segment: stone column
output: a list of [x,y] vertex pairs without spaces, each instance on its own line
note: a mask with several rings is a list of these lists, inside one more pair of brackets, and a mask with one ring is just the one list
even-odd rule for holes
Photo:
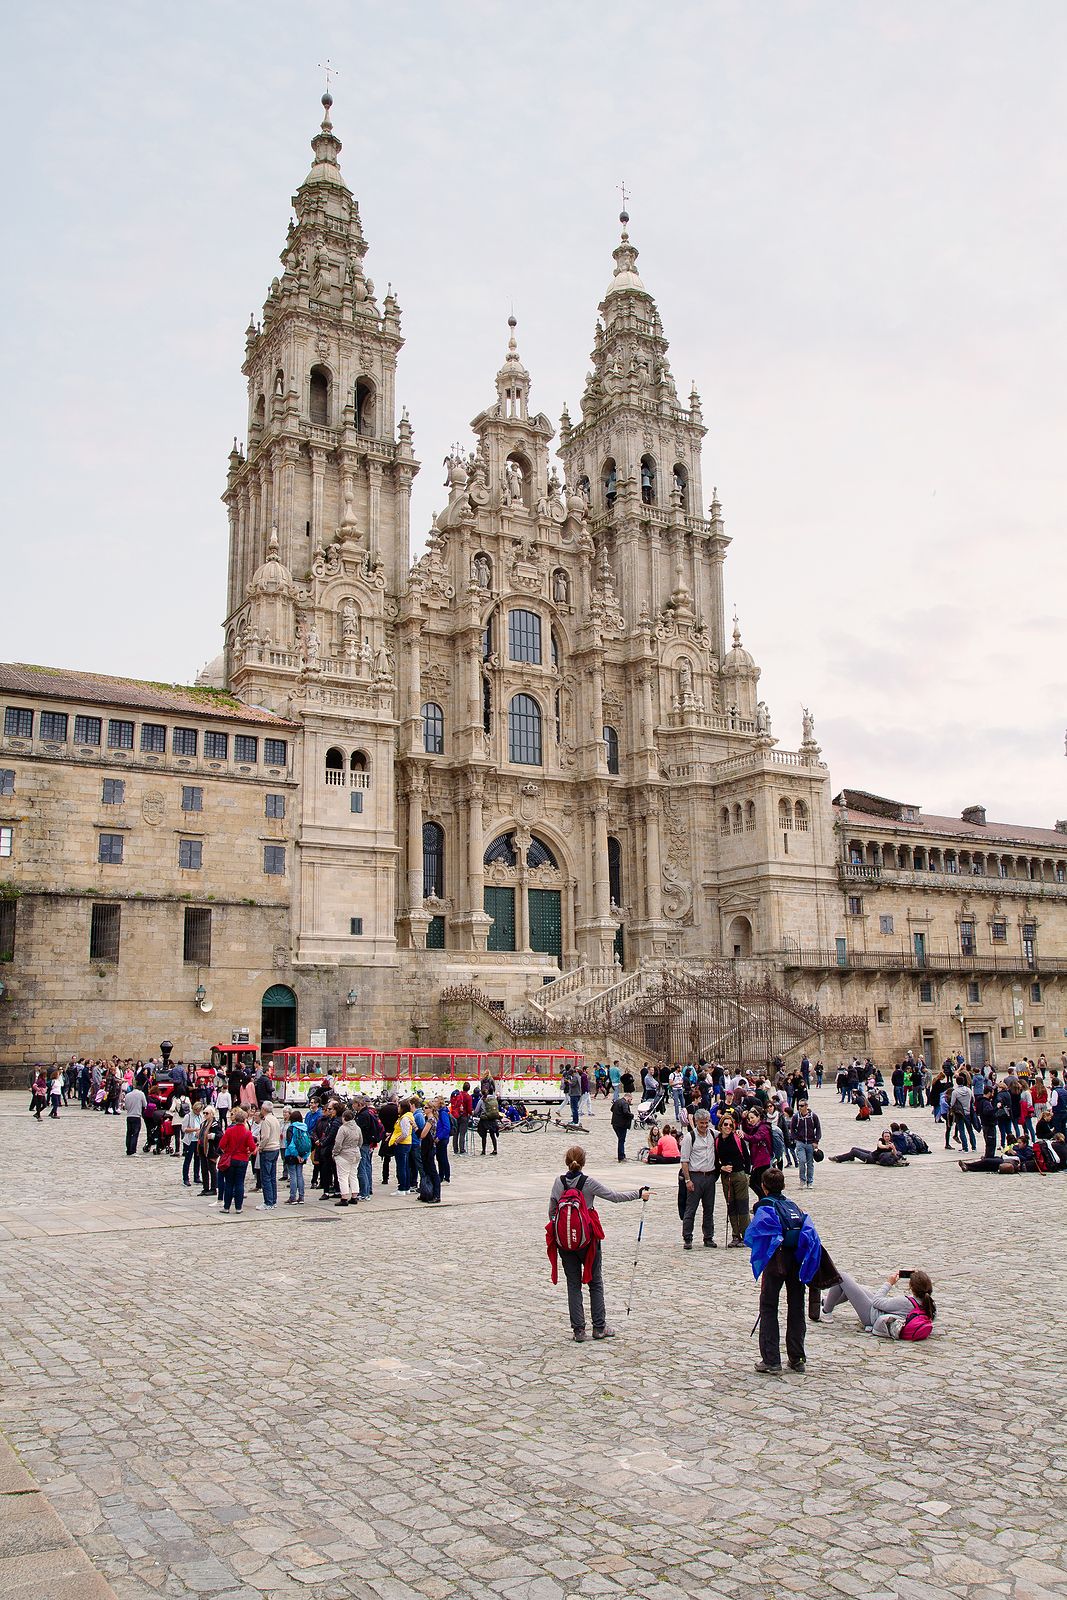
[[475,950],[486,950],[490,919],[484,911],[484,829],[483,806],[484,783],[480,775],[472,775],[468,782],[467,797],[468,825],[466,902],[470,929],[470,947]]
[[407,877],[408,889],[407,898],[409,911],[421,911],[423,902],[422,844],[424,778],[420,772],[412,771],[409,776],[407,799]]
[[522,953],[531,953],[529,920],[527,851],[531,842],[531,836],[528,830],[520,827],[514,831],[514,844],[517,858],[515,891],[516,895],[516,949]]
[[311,453],[311,537],[310,542],[312,554],[324,541],[324,484],[326,460],[326,451],[319,446],[311,446]]
[[594,891],[594,912],[598,922],[610,922],[610,889],[608,869],[608,803],[605,798],[594,802],[592,808],[594,825],[593,836],[592,878]]
[[379,554],[381,539],[381,499],[382,465],[377,460],[367,459],[369,491],[368,539],[370,551],[375,555]]
[[661,895],[662,878],[658,799],[653,791],[648,797],[644,821],[645,843],[646,900],[648,921],[654,925],[662,920]]

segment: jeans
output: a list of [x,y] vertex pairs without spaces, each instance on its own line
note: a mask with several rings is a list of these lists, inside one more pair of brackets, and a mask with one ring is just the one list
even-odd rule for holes
[[268,1207],[274,1207],[277,1202],[277,1167],[279,1155],[279,1150],[260,1151],[259,1158],[259,1164],[263,1196],[263,1204]]
[[572,1125],[578,1125],[580,1120],[579,1111],[581,1100],[581,1096],[572,1094],[569,1097],[572,1114]]
[[297,1160],[291,1160],[286,1163],[289,1185],[289,1199],[294,1202],[304,1200],[304,1163]]
[[957,1113],[956,1120],[956,1126],[959,1131],[961,1147],[965,1152],[969,1146],[972,1151],[976,1151],[976,1139],[974,1129],[969,1118]]
[[136,1155],[142,1124],[142,1117],[127,1117],[126,1140],[126,1155]]
[[672,1091],[673,1112],[675,1121],[681,1123],[684,1107],[684,1100],[682,1092],[680,1088],[673,1088]]
[[686,1189],[686,1204],[682,1224],[682,1237],[685,1242],[692,1241],[696,1213],[699,1206],[702,1210],[702,1227],[704,1243],[711,1243],[714,1239],[714,1211],[716,1192],[715,1178],[713,1172],[690,1171],[690,1181],[693,1186],[692,1190]]
[[617,1133],[618,1159],[621,1161],[625,1159],[625,1143],[628,1130],[624,1129]]
[[236,1212],[240,1212],[243,1206],[247,1161],[231,1161],[222,1176],[222,1186],[224,1209],[227,1213],[232,1205]]
[[409,1186],[417,1188],[421,1185],[423,1174],[423,1159],[421,1138],[417,1129],[413,1135],[411,1144],[409,1148]]
[[365,1144],[361,1147],[358,1178],[359,1198],[367,1198],[373,1193],[373,1146]]
[[[567,1285],[569,1317],[573,1332],[584,1332],[586,1326],[582,1278],[584,1252],[570,1251],[561,1251],[558,1258],[562,1264]],[[606,1327],[606,1312],[603,1285],[601,1244],[597,1242],[589,1288],[590,1307],[593,1329],[598,1332]]]
[[201,1166],[199,1145],[195,1142],[185,1144],[183,1152],[183,1184],[190,1184],[190,1170],[192,1167],[192,1183],[199,1183],[201,1179]]
[[457,1155],[466,1153],[466,1141],[469,1119],[465,1116],[458,1116],[453,1118],[452,1141],[452,1151]]
[[409,1170],[409,1156],[410,1146],[399,1144],[392,1147],[392,1153],[395,1157],[397,1184],[398,1192],[404,1193],[408,1192],[410,1187]]
[[448,1138],[440,1138],[436,1140],[437,1162],[440,1177],[440,1181],[450,1182],[449,1142]]
[[797,1141],[795,1147],[801,1183],[812,1184],[814,1176],[814,1145],[810,1142]]
[[805,1287],[801,1281],[795,1255],[783,1252],[787,1263],[784,1274],[777,1272],[769,1264],[762,1276],[760,1293],[759,1344],[761,1361],[768,1366],[776,1367],[781,1365],[781,1346],[779,1312],[781,1289],[785,1286],[787,1299],[786,1352],[790,1365],[805,1359]]

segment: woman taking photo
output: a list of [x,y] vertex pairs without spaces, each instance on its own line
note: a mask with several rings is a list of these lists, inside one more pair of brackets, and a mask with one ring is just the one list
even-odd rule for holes
[[915,1341],[929,1337],[937,1313],[932,1294],[932,1281],[925,1271],[915,1271],[907,1275],[903,1292],[894,1292],[902,1275],[898,1269],[888,1275],[880,1291],[867,1289],[846,1273],[840,1273],[840,1282],[828,1290],[823,1297],[822,1316],[828,1320],[842,1299],[847,1299],[865,1330],[877,1336]]

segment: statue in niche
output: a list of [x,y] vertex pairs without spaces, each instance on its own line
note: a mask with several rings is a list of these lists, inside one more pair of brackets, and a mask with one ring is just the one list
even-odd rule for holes
[[683,703],[691,700],[693,696],[693,675],[692,666],[688,658],[683,657],[679,663],[678,672],[680,698]]
[[375,653],[374,662],[374,674],[377,679],[384,681],[392,679],[392,667],[390,655],[386,647],[382,644]]
[[280,398],[284,397],[284,381],[282,372],[279,370],[276,375],[274,390],[274,395]]
[[561,568],[556,570],[553,580],[553,600],[558,604],[564,605],[569,603],[569,582],[566,572]]
[[807,707],[802,707],[802,720],[803,742],[808,743],[814,742],[814,730],[815,726],[813,716]]
[[350,599],[346,599],[341,608],[342,636],[346,641],[358,637],[358,618],[354,604]]
[[474,578],[479,587],[486,589],[490,588],[492,573],[489,558],[480,551],[474,558],[472,566]]
[[521,469],[517,463],[509,459],[505,464],[504,477],[504,493],[503,502],[505,506],[518,505],[523,505],[523,475]]
[[359,652],[361,662],[369,666],[373,662],[374,654],[368,636],[364,636]]

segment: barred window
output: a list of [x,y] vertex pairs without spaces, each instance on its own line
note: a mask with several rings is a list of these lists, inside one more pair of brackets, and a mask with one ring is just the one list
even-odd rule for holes
[[423,863],[423,896],[443,897],[444,892],[445,842],[443,827],[433,821],[424,823],[422,833]]
[[172,752],[177,755],[192,757],[196,757],[198,746],[198,731],[195,729],[176,727],[172,730]]
[[165,753],[167,728],[164,724],[141,723],[140,748],[142,752],[159,753]]
[[436,754],[444,754],[444,715],[441,707],[435,703],[426,703],[422,708],[424,748],[427,753]]
[[101,743],[102,731],[102,719],[98,717],[78,714],[75,718],[74,731],[74,742],[82,745],[99,747]]
[[48,711],[42,711],[40,715],[40,723],[39,730],[41,739],[56,742],[66,742],[68,734],[68,727],[69,723],[68,714]]
[[258,738],[254,736],[240,735],[235,735],[234,742],[234,750],[235,760],[247,763],[256,763],[258,759]]
[[350,935],[355,936],[362,936],[363,932],[363,919],[360,915],[359,917],[350,917]]
[[539,614],[523,609],[516,609],[509,612],[509,655],[511,660],[517,662],[527,662],[540,665],[542,661],[542,626]]
[[24,738],[32,738],[34,714],[32,710],[16,707],[8,707],[5,711],[5,718],[4,729],[5,735]]
[[270,875],[285,875],[285,848],[282,846],[269,844],[264,847],[264,873]]
[[98,861],[102,864],[119,864],[123,863],[124,839],[122,834],[101,833],[98,842]]
[[186,907],[184,913],[183,948],[183,960],[187,963],[206,966],[211,964],[211,924],[212,916],[210,908]]
[[284,819],[286,812],[286,797],[281,794],[266,794],[265,799],[265,817],[272,819]]
[[1007,926],[1006,921],[998,920],[994,920],[991,924],[991,940],[994,942],[1002,942],[1006,941],[1007,935]]
[[119,962],[121,906],[113,904],[94,904],[91,909],[89,960]]
[[512,699],[509,710],[508,726],[509,742],[509,759],[514,763],[540,766],[542,762],[542,722],[540,705],[531,695],[519,694]]
[[287,759],[287,741],[283,739],[275,739],[269,738],[264,740],[264,759],[266,764],[276,766],[285,766]]
[[187,812],[201,812],[203,808],[203,788],[199,786],[187,786],[182,787],[182,811]]
[[603,737],[605,745],[607,766],[609,774],[618,775],[620,770],[619,759],[619,745],[618,732],[612,727],[606,725],[603,729]]
[[15,792],[15,773],[14,769],[0,769],[0,796],[12,796]]
[[102,804],[109,805],[120,805],[125,803],[125,780],[106,778],[102,780]]
[[110,719],[108,725],[107,747],[113,749],[133,750],[134,746],[134,723],[128,720],[120,719]]
[[179,868],[187,870],[201,870],[202,864],[202,840],[182,839],[179,842]]
[[206,758],[214,760],[226,760],[228,756],[228,748],[229,738],[228,733],[209,730],[204,734],[204,753]]

